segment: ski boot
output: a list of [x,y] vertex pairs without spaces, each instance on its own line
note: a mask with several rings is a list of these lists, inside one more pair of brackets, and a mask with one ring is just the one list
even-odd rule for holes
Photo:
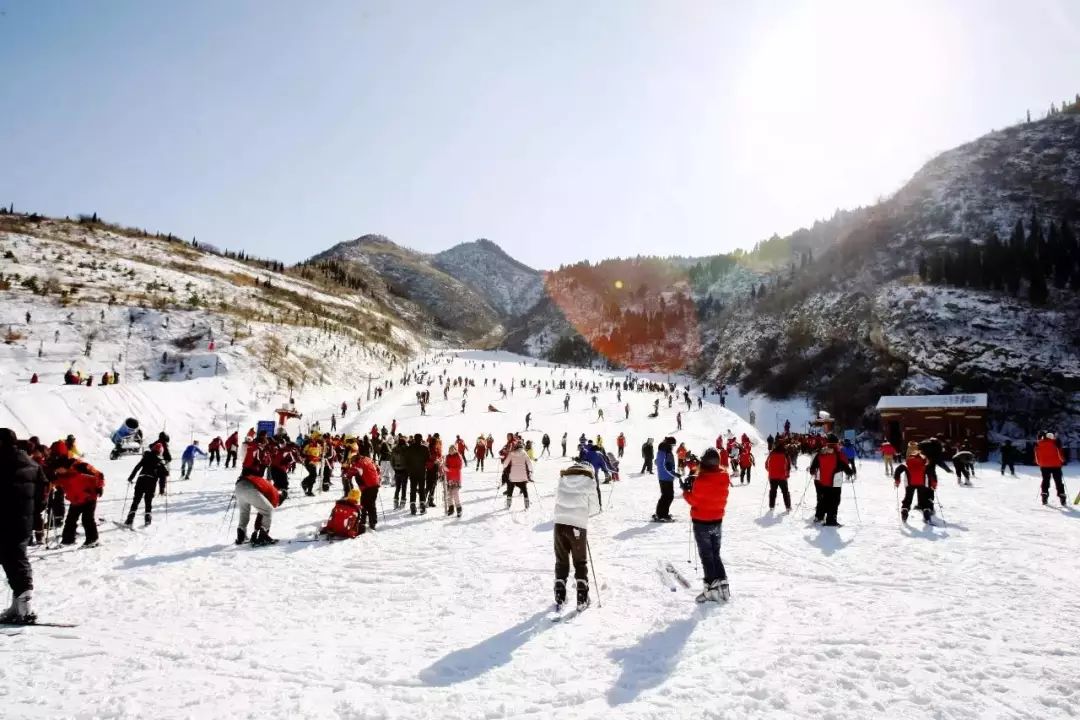
[[930,525],[932,524],[932,512],[928,509],[923,509],[923,515],[924,523]]
[[94,540],[92,541],[85,541],[82,545],[83,549],[95,548],[99,546],[99,540]]
[[718,582],[717,593],[718,591],[718,599],[727,602],[730,598],[730,591],[729,584],[727,579],[723,579]]
[[710,595],[711,590],[712,586],[711,583],[704,583],[702,592],[695,597],[695,601],[700,604],[707,602],[711,600]]
[[128,528],[132,528],[135,516],[135,512],[130,512],[127,517],[124,523]]
[[590,605],[589,594],[589,585],[587,580],[581,579],[577,579],[577,610],[580,612],[586,609]]
[[566,581],[563,579],[557,579],[554,584],[554,593],[556,610],[559,610],[566,601]]
[[237,537],[235,543],[236,545],[240,545],[244,544],[247,540],[247,535],[245,529],[241,528],[237,528]]
[[417,513],[417,508],[415,503],[410,503],[410,511],[411,515],[415,516]]
[[1063,507],[1067,506],[1067,500],[1066,495],[1062,494],[1058,496],[1061,506]]
[[427,510],[427,506],[428,507],[426,503],[421,502],[419,509],[419,514],[422,515],[426,515]]
[[524,500],[525,509],[528,510],[530,506],[530,502],[529,498],[526,497]]
[[1043,506],[1047,506],[1048,504],[1048,495],[1042,495],[1041,501]]
[[452,516],[454,512],[454,506],[452,505],[448,505],[446,511],[446,516]]
[[7,624],[32,624],[36,622],[36,614],[32,611],[30,603],[32,598],[32,590],[27,590],[13,598],[11,606],[0,615],[0,623]]
[[510,509],[512,500],[511,497],[507,496],[506,501],[506,509],[508,510]]
[[144,517],[144,527],[147,527],[151,525],[152,519],[151,515],[148,512]]
[[256,547],[276,544],[278,541],[270,536],[266,530],[260,528],[253,536],[251,544]]
[[462,514],[462,508],[459,504],[456,509],[456,514],[457,518],[461,518]]
[[907,508],[902,508],[900,513],[901,515],[902,522],[906,523],[908,519],[909,511]]

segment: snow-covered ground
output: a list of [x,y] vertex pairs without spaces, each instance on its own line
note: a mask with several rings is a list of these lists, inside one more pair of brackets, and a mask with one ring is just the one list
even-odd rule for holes
[[[808,505],[791,515],[763,512],[764,473],[731,492],[722,551],[734,594],[727,605],[696,606],[691,590],[670,591],[656,570],[658,561],[672,561],[697,586],[695,562],[689,556],[687,507],[677,498],[674,524],[650,524],[658,489],[654,478],[639,476],[641,442],[671,433],[699,452],[726,430],[751,433],[763,463],[762,439],[736,414],[711,403],[683,414],[684,432],[675,433],[674,408],[648,420],[653,395],[627,393],[631,418],[626,421],[612,389],[598,393],[607,420],[598,424],[587,393],[573,392],[570,413],[562,413],[562,391],[541,395],[519,388],[505,402],[483,379],[573,380],[576,374],[500,353],[467,352],[445,368],[478,381],[462,415],[460,387],[444,403],[438,383],[425,418],[411,399],[416,386],[397,387],[338,426],[356,432],[396,419],[402,431],[462,436],[471,447],[477,435],[521,430],[531,410],[534,442],[547,432],[557,453],[561,433],[601,435],[610,449],[620,431],[629,439],[622,483],[605,487],[605,511],[592,520],[589,537],[600,586],[591,609],[566,623],[552,624],[545,617],[552,601],[552,496],[562,457],[539,460],[533,507],[504,510],[495,468],[464,474],[464,518],[391,511],[391,490],[380,493],[386,511],[376,532],[343,542],[286,542],[310,537],[326,519],[337,491],[307,499],[298,493],[274,515],[272,531],[283,542],[268,548],[235,547],[225,513],[236,474],[199,465],[190,481],[173,481],[168,499],[156,498],[154,525],[134,532],[116,529],[134,457],[108,462],[103,438],[86,436],[136,413],[153,433],[159,417],[205,441],[215,429],[209,403],[225,391],[220,378],[104,388],[42,388],[44,395],[83,393],[67,412],[22,401],[18,419],[48,441],[72,431],[109,479],[98,515],[103,519],[101,548],[34,552],[36,605],[41,619],[79,623],[76,629],[33,628],[1,631],[0,698],[4,718],[501,718],[507,717],[748,718],[1051,718],[1075,716],[1080,693],[1072,676],[1078,653],[1071,629],[1080,610],[1080,571],[1075,551],[1080,512],[1038,505],[1036,472],[1023,467],[1015,480],[982,466],[971,489],[942,483],[945,527],[901,526],[893,487],[876,461],[861,462],[857,481],[844,491],[840,530],[813,527]],[[231,377],[244,429],[281,398],[259,401]],[[803,495],[808,458],[791,480],[795,502]],[[333,404],[333,388],[299,402]],[[137,404],[138,398],[155,398],[163,414]],[[355,398],[355,388],[340,388],[341,399]],[[1080,488],[1070,467],[1071,494]],[[175,456],[187,437],[175,437]],[[579,377],[607,376],[579,369]]]

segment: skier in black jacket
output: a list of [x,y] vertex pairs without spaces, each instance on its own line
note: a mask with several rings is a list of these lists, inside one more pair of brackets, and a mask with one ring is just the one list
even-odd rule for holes
[[655,450],[653,444],[653,439],[649,438],[643,445],[641,450],[643,461],[642,473],[653,474],[653,463],[655,455]]
[[9,428],[0,428],[0,561],[13,594],[12,605],[0,615],[0,623],[32,623],[37,619],[30,606],[33,587],[31,566],[26,551],[33,527],[34,509],[34,498],[44,492],[47,481],[41,467],[16,445],[16,435]]
[[415,515],[417,511],[417,498],[419,495],[421,515],[426,513],[425,488],[426,466],[429,454],[428,447],[424,444],[422,435],[416,434],[410,441],[406,454],[406,462],[410,483],[410,514]]
[[156,442],[143,455],[141,459],[133,469],[128,479],[129,484],[135,481],[134,498],[125,522],[126,526],[131,527],[141,501],[145,498],[144,526],[151,524],[152,503],[155,493],[155,486],[159,485],[163,486],[168,475],[168,471],[163,458],[164,449],[161,444]]

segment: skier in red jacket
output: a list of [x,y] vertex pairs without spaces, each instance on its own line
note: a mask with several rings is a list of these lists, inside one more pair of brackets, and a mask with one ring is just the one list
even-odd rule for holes
[[704,591],[696,597],[697,602],[728,600],[730,596],[728,580],[720,555],[722,525],[731,483],[730,476],[722,464],[720,454],[715,448],[709,448],[702,454],[698,476],[680,480],[684,500],[690,505],[694,537],[698,548],[704,575]]
[[905,462],[900,463],[894,470],[894,486],[899,487],[901,483],[901,478],[906,476],[907,485],[901,505],[901,517],[903,521],[907,521],[913,497],[917,494],[918,503],[917,507],[923,510],[924,522],[930,525],[932,515],[934,514],[933,493],[937,486],[937,479],[929,473],[930,462],[920,451],[917,443],[912,442],[908,444],[908,455]]
[[787,513],[791,511],[791,502],[788,481],[790,476],[791,464],[784,447],[780,444],[775,444],[764,463],[769,482],[769,510],[774,510],[777,492],[781,492]]
[[456,507],[457,517],[461,517],[462,509],[460,498],[460,491],[464,459],[455,446],[451,446],[444,462],[446,481],[447,506],[446,511],[447,516],[453,515]]
[[238,438],[238,432],[233,432],[228,437],[225,442],[226,455],[225,468],[236,467],[237,461],[239,441]]
[[234,491],[239,512],[236,545],[243,544],[247,539],[247,526],[252,508],[257,510],[251,542],[253,546],[269,545],[278,542],[269,535],[273,510],[280,505],[280,496],[278,491],[269,480],[259,475],[244,473],[237,482]]
[[815,488],[817,495],[817,502],[815,512],[815,521],[830,527],[842,527],[837,518],[837,514],[842,492],[842,481],[836,481],[839,472],[851,477],[854,471],[839,448],[839,441],[836,435],[830,433],[826,439],[826,444],[815,454],[808,471],[815,476]]
[[1055,433],[1048,432],[1035,444],[1034,453],[1036,463],[1039,467],[1042,475],[1041,494],[1042,504],[1047,505],[1048,501],[1050,481],[1054,481],[1059,500],[1062,506],[1067,505],[1067,499],[1063,484],[1062,469],[1064,458],[1061,448],[1057,444]]
[[81,519],[85,537],[84,546],[93,547],[98,544],[98,533],[95,515],[97,500],[103,493],[104,477],[102,473],[88,463],[67,457],[58,460],[53,479],[63,490],[64,495],[70,505],[63,530],[61,544],[66,545],[75,544],[76,527]]

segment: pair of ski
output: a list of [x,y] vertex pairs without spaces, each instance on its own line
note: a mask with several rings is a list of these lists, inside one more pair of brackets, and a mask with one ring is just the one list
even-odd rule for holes
[[685,577],[672,563],[658,560],[657,563],[656,571],[662,583],[672,592],[677,592],[678,586],[682,586],[686,590],[691,590],[691,584]]
[[0,623],[0,629],[18,629],[30,627],[65,628],[74,628],[79,626],[76,624],[66,623],[36,622],[8,622]]

